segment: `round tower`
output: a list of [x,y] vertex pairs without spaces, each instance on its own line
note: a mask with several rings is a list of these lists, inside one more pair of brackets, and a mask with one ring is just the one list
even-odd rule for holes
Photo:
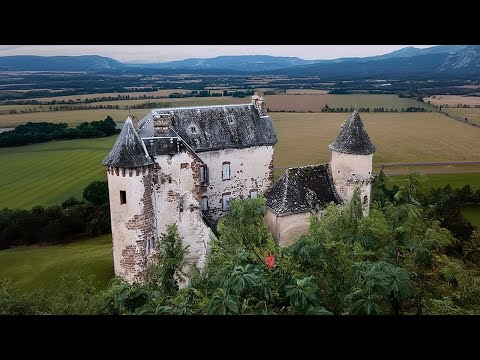
[[152,200],[152,179],[154,162],[147,153],[145,146],[136,131],[132,120],[129,115],[112,149],[103,161],[107,173],[109,192],[114,264],[115,275],[121,277],[129,283],[142,281],[146,268],[148,255],[153,248],[154,238],[154,212]]
[[332,155],[330,164],[332,177],[335,188],[343,203],[350,201],[353,195],[355,188],[359,187],[361,191],[361,201],[365,212],[368,212],[369,206],[371,202],[371,186],[373,178],[372,172],[373,158],[373,154],[376,150],[369,137],[358,113],[354,111],[350,118],[342,124],[342,128],[338,137],[329,147],[332,151]]

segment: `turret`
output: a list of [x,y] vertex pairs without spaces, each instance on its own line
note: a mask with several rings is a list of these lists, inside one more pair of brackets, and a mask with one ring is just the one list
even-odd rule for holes
[[329,147],[332,151],[332,155],[330,164],[332,176],[335,188],[338,194],[344,203],[350,201],[353,195],[355,188],[359,187],[361,191],[361,200],[365,213],[368,213],[369,206],[371,202],[371,186],[373,178],[372,172],[373,158],[373,154],[376,150],[369,137],[366,131],[363,123],[357,111],[354,111],[350,118],[342,124],[342,128],[338,137]]
[[103,161],[107,173],[110,203],[114,266],[115,274],[130,282],[142,281],[147,265],[147,258],[153,249],[154,239],[154,221],[152,199],[152,178],[154,161],[149,157],[144,144],[136,132],[132,120],[129,116],[112,149]]
[[252,97],[252,103],[258,111],[260,115],[260,116],[264,116],[267,114],[266,103],[266,102],[263,96],[263,93],[259,92],[255,92],[253,96]]

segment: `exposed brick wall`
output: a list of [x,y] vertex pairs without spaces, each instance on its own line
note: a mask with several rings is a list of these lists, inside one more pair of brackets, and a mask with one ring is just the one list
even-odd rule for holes
[[192,172],[192,177],[194,181],[194,185],[193,194],[195,199],[199,202],[201,201],[202,194],[204,187],[201,183],[200,180],[200,168],[202,164],[200,161],[194,158],[191,163],[190,165]]
[[145,272],[147,268],[147,241],[154,237],[154,227],[155,223],[154,210],[152,199],[152,185],[153,169],[149,168],[142,176],[142,180],[144,188],[143,196],[140,200],[142,207],[141,213],[135,215],[125,223],[126,228],[130,230],[135,230],[137,235],[134,240],[135,244],[126,246],[122,251],[122,256],[120,263],[124,271],[126,276],[133,274],[134,281],[142,282],[145,276]]

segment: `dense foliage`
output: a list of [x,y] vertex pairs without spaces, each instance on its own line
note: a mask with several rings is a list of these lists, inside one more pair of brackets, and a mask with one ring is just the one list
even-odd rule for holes
[[[447,229],[443,228],[431,206],[424,206],[421,191],[422,177],[413,172],[405,185],[384,195],[385,199],[374,203],[368,216],[363,216],[358,191],[351,203],[345,207],[328,205],[320,222],[312,216],[310,231],[288,248],[279,248],[263,220],[265,199],[232,200],[230,214],[220,221],[218,228],[220,235],[219,240],[213,240],[204,271],[183,265],[180,241],[173,228],[160,243],[159,269],[163,275],[142,285],[129,285],[118,279],[104,295],[108,305],[101,312],[111,314],[398,314],[480,314],[480,280],[477,263],[480,255],[480,232],[474,232],[463,244],[460,252],[452,252],[451,247],[460,242]],[[165,284],[170,284],[189,268],[190,282],[179,291],[170,285],[166,291]],[[387,190],[380,178],[375,191],[377,195]],[[178,251],[165,252],[165,247],[172,249],[175,243]],[[169,272],[163,270],[167,263]]]
[[96,181],[87,186],[83,192],[84,201],[80,201],[73,198],[68,199],[59,206],[44,207],[36,206],[29,210],[10,209],[6,208],[0,210],[0,250],[6,249],[12,246],[46,243],[52,244],[68,242],[77,238],[94,236],[111,232],[108,190],[107,182]]
[[[185,258],[186,250],[173,224],[156,243],[157,262],[150,265],[145,284],[129,284],[119,279],[114,279],[107,290],[96,294],[87,281],[77,279],[71,289],[58,287],[58,295],[38,294],[46,299],[41,308],[30,296],[20,295],[9,282],[0,283],[0,300],[5,313],[174,314],[234,315],[239,314],[314,314],[318,315],[335,314],[480,314],[480,277],[478,265],[480,258],[480,233],[475,229],[467,239],[461,240],[441,225],[438,210],[439,196],[433,205],[426,200],[437,190],[422,191],[423,177],[413,172],[404,185],[393,189],[386,188],[382,172],[375,186],[374,201],[368,215],[364,217],[358,190],[347,206],[328,205],[320,221],[312,215],[310,231],[289,247],[280,248],[264,222],[265,199],[231,200],[230,213],[218,223],[219,239],[212,239],[204,270],[200,271]],[[458,190],[452,198],[459,199],[470,192]]]
[[53,140],[86,138],[110,136],[118,132],[116,128],[116,124],[109,115],[106,119],[98,121],[86,122],[80,124],[74,128],[70,128],[66,123],[54,124],[55,123],[41,122],[35,123],[29,122],[26,124],[18,126],[13,130],[0,133],[0,147],[20,146],[29,144],[47,142]]

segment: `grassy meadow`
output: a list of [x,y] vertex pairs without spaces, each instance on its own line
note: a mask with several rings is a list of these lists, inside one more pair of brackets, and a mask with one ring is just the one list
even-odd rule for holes
[[463,208],[462,211],[463,215],[473,224],[471,225],[477,226],[478,229],[480,229],[480,207],[471,207],[467,208]]
[[21,291],[29,292],[42,289],[53,290],[58,283],[62,275],[73,272],[82,274],[85,279],[93,275],[95,276],[93,282],[97,289],[105,289],[110,279],[114,277],[111,235],[104,235],[97,238],[66,244],[50,246],[17,248],[0,251],[0,281],[9,277],[18,286]]
[[0,148],[0,199],[0,208],[6,207],[28,209],[35,205],[42,205],[47,206],[57,204],[72,196],[81,198],[84,187],[94,180],[106,180],[106,174],[101,162],[111,148],[117,136],[101,138],[54,141],[48,143],[6,148]]
[[[463,173],[461,174],[427,174],[427,181],[425,184],[425,188],[432,188],[443,187],[449,183],[453,188],[460,188],[469,183],[473,191],[480,188],[480,173]],[[389,177],[388,186],[392,186],[395,184],[399,186],[406,184],[407,175],[398,175]]]

